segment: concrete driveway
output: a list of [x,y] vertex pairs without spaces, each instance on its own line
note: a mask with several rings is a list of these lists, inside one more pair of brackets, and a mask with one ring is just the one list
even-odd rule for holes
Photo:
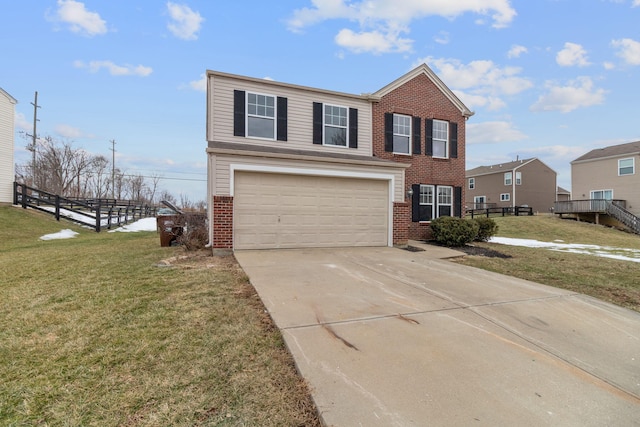
[[464,266],[440,258],[453,254],[427,245],[424,253],[392,248],[371,248],[241,251],[235,254],[282,333],[300,371],[308,382],[325,426],[493,426],[500,425],[625,426],[640,425],[640,314],[578,294]]

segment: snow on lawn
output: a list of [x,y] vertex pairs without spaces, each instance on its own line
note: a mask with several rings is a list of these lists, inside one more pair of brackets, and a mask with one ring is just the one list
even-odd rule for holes
[[488,242],[513,246],[520,246],[536,248],[542,248],[555,251],[571,253],[583,254],[634,262],[640,262],[640,249],[619,248],[604,246],[581,244],[569,244],[561,241],[549,242],[544,242],[528,239],[522,239],[499,237],[492,237]]
[[113,230],[109,230],[109,232],[128,232],[151,231],[157,231],[157,221],[155,217],[148,217],[139,220],[133,223],[125,225],[119,228]]
[[[157,229],[155,217],[147,217],[139,220],[135,222],[113,230],[108,231],[110,232],[129,232],[152,231],[156,231]],[[59,231],[61,232],[45,235],[40,237],[41,240],[66,239],[74,237],[80,233],[67,229]]]
[[66,239],[73,238],[77,235],[80,234],[69,229],[64,229],[59,232],[50,234],[44,235],[39,238],[42,240],[47,240]]

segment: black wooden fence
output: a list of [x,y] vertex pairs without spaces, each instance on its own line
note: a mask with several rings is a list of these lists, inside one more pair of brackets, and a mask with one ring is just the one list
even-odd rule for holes
[[42,191],[14,181],[14,193],[13,204],[35,209],[55,216],[56,220],[60,220],[61,217],[92,228],[99,233],[104,228],[110,229],[114,226],[118,227],[142,218],[156,215],[156,207],[131,201],[125,201],[114,199],[85,199],[65,197]]
[[525,215],[529,216],[533,215],[533,208],[526,206],[517,206],[515,207],[491,207],[480,209],[470,209],[466,210],[466,214],[471,216],[472,220],[476,216],[484,216],[489,217],[492,215],[498,215],[502,216],[511,215],[520,216]]

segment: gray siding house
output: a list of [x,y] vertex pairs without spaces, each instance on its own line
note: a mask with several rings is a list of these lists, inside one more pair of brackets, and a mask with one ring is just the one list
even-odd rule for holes
[[557,193],[556,172],[537,158],[531,158],[511,162],[479,167],[466,171],[467,187],[466,192],[467,196],[466,201],[467,209],[482,209],[490,207],[506,207],[527,206],[532,208],[534,212],[550,212],[554,206]]
[[636,216],[640,216],[640,175],[637,170],[640,157],[640,141],[636,141],[592,150],[571,162],[572,188],[573,200],[619,200],[627,210]]
[[13,199],[13,183],[15,178],[14,167],[14,135],[15,105],[18,101],[0,87],[0,203],[12,203]]

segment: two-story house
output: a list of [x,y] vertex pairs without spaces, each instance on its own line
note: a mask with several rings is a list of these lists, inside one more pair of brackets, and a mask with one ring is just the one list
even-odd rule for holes
[[403,245],[424,235],[429,220],[440,215],[461,215],[464,182],[465,122],[472,114],[426,65],[422,65],[374,94],[356,95],[207,70],[208,210],[211,245],[218,249],[253,249],[350,246],[382,246]]
[[14,124],[16,99],[0,88],[0,203],[12,203],[13,199],[13,183],[15,178],[14,165]]
[[572,194],[574,200],[617,200],[630,212],[636,216],[640,216],[640,176],[637,172],[636,164],[640,158],[640,141],[636,141],[592,150],[571,162]]
[[467,208],[472,209],[483,209],[493,207],[507,207],[526,206],[530,207],[536,212],[550,212],[554,206],[557,195],[557,173],[537,158],[529,158],[510,162],[486,166],[482,166],[466,171],[467,185]]

